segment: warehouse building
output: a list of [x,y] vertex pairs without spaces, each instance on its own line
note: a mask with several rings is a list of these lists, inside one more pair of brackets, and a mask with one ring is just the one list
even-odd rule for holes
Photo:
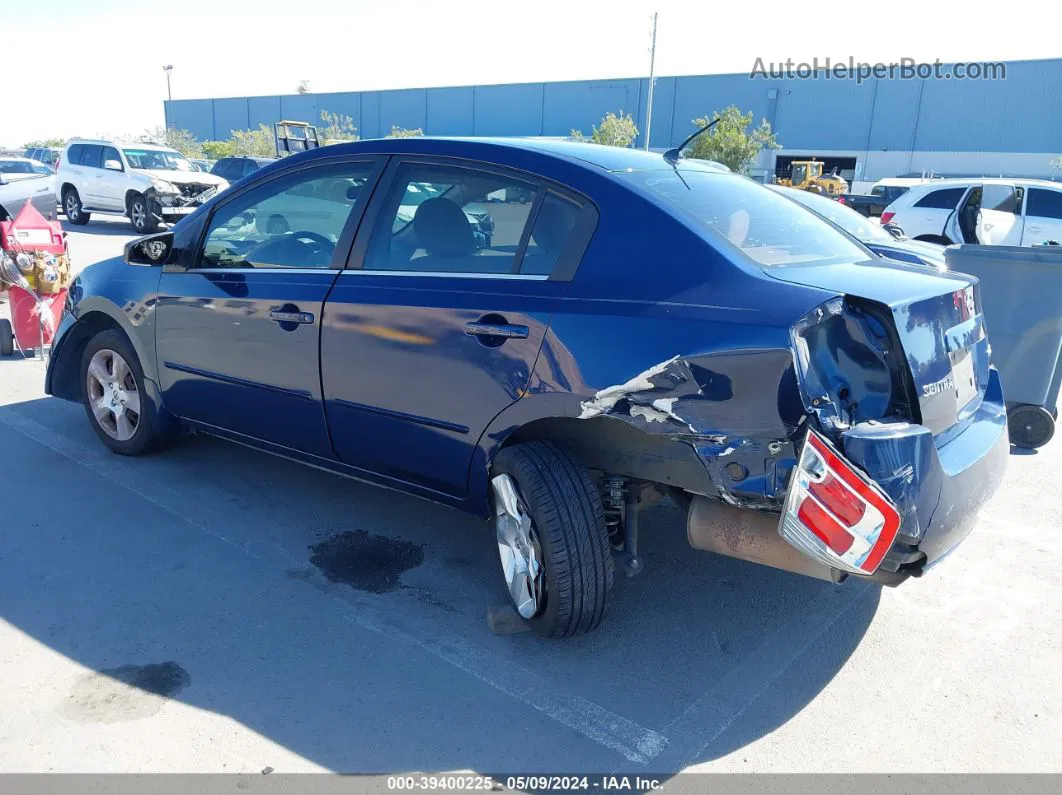
[[[741,74],[658,77],[654,87],[650,147],[661,150],[676,144],[695,129],[691,121],[732,104],[770,122],[782,148],[762,156],[753,173],[760,178],[786,175],[791,160],[814,158],[836,167],[857,186],[885,177],[930,174],[1062,178],[1062,171],[1054,163],[1062,152],[1062,59],[1008,62],[980,69],[981,76],[955,79],[952,65],[943,65],[941,77],[907,79],[886,75],[860,80],[821,70],[809,76],[797,66],[788,77]],[[249,129],[283,119],[317,122],[323,111],[351,116],[361,138],[386,136],[393,126],[421,129],[430,136],[567,136],[574,128],[587,133],[608,111],[631,113],[643,135],[646,128],[648,78],[617,79],[184,100],[165,102],[166,121],[169,127],[188,130],[201,140],[227,139],[233,130]]]

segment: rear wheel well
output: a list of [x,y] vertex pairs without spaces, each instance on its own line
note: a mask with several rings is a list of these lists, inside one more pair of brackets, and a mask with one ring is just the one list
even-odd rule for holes
[[914,238],[917,241],[941,244],[942,245],[950,245],[954,242],[945,236],[928,234],[930,235],[921,235]]
[[570,417],[548,417],[532,421],[514,430],[492,454],[490,465],[501,449],[517,444],[535,441],[552,442],[571,454],[591,470],[700,493],[714,494],[715,490],[692,446],[662,433],[648,433],[621,419],[608,417],[581,419]]
[[67,192],[72,189],[76,190],[75,186],[71,183],[65,181],[60,188],[60,197],[64,198]]
[[81,400],[80,367],[82,356],[89,341],[103,330],[113,329],[127,337],[121,327],[113,318],[102,312],[90,312],[82,316],[70,331],[53,365],[50,387],[51,394],[59,398],[76,402]]

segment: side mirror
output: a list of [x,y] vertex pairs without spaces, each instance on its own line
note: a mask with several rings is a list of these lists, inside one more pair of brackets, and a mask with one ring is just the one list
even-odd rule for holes
[[124,170],[122,165],[120,161],[111,159],[109,159],[104,162],[104,168],[108,170],[120,171]]
[[173,250],[174,236],[172,232],[166,231],[131,241],[125,244],[123,259],[126,263],[132,265],[159,266],[166,264]]

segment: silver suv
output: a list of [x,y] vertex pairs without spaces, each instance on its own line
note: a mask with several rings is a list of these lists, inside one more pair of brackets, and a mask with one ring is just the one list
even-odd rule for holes
[[173,223],[191,212],[214,195],[228,187],[228,182],[223,178],[196,170],[190,161],[175,150],[157,144],[139,143],[126,144],[99,140],[73,140],[66,147],[57,168],[56,186],[63,210],[71,223],[80,225],[89,222],[92,212],[127,216],[138,234],[147,234],[156,230],[160,223]]

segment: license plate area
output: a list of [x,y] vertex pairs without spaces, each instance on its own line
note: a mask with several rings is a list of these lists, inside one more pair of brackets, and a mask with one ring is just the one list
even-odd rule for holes
[[960,411],[978,396],[977,382],[974,367],[974,357],[971,349],[966,349],[950,353],[952,375],[956,396],[956,408]]

